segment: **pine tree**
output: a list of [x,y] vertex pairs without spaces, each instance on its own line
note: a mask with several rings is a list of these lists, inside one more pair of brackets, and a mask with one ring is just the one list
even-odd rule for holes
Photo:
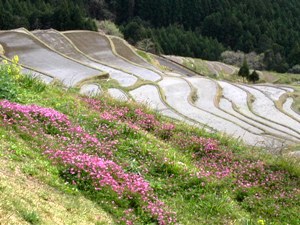
[[243,77],[243,81],[244,83],[244,78],[248,79],[248,78],[250,74],[248,64],[246,58],[244,58],[243,64],[238,73],[239,76]]

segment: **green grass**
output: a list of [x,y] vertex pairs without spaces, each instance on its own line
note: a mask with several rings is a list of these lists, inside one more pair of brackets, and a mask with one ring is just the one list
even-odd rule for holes
[[149,63],[155,66],[156,67],[160,68],[161,70],[166,71],[167,69],[167,68],[163,66],[150,54],[144,51],[137,49],[136,52],[137,54]]
[[195,58],[184,58],[183,61],[183,65],[187,67],[192,70],[193,70],[198,73],[211,77],[213,76],[213,74],[210,70],[208,66],[205,62],[206,61],[199,59]]
[[[104,103],[107,107],[120,108],[128,107],[132,111],[139,108],[152,115],[162,123],[175,123],[175,128],[171,136],[163,136],[154,129],[149,131],[141,130],[135,131],[129,128],[122,123],[110,122],[104,120],[100,121],[107,126],[106,130],[118,131],[115,135],[107,137],[118,141],[114,155],[114,159],[125,171],[140,174],[148,181],[159,199],[163,201],[170,210],[177,213],[177,219],[180,224],[259,224],[258,220],[263,220],[265,224],[299,224],[299,207],[296,196],[279,201],[260,188],[253,187],[244,191],[236,188],[234,184],[236,178],[230,177],[223,179],[218,179],[214,177],[196,177],[195,175],[199,170],[199,160],[202,160],[199,150],[199,145],[189,141],[191,137],[210,138],[217,141],[222,154],[230,153],[237,162],[262,160],[269,171],[282,170],[286,172],[285,187],[279,186],[287,192],[291,189],[299,187],[300,168],[298,163],[280,156],[273,156],[268,154],[262,149],[247,147],[232,138],[216,133],[208,133],[200,129],[180,123],[174,122],[155,113],[146,108],[133,103],[119,102],[108,97],[104,96],[96,99]],[[124,210],[130,208],[134,209],[133,217],[137,217],[136,224],[156,224],[138,206],[139,200],[132,200],[120,199],[110,190],[95,191],[87,181],[73,186],[64,175],[64,169],[60,166],[51,163],[41,150],[44,146],[53,144],[52,139],[41,139],[39,135],[33,136],[20,131],[17,126],[7,127],[0,126],[0,162],[1,166],[0,181],[0,223],[10,223],[21,224],[27,222],[33,224],[52,224],[56,223],[73,224],[116,224],[124,215]],[[98,133],[99,124],[99,113],[106,109],[97,110],[87,104],[78,94],[76,89],[65,89],[57,85],[46,86],[35,79],[25,76],[13,83],[16,91],[15,100],[23,104],[35,104],[45,107],[52,108],[67,115],[71,121],[100,138],[104,138],[105,133]],[[257,192],[262,195],[261,199],[257,199],[252,195]],[[107,83],[106,89],[111,87],[112,83]],[[280,214],[276,215],[277,211],[277,205],[280,209]]]
[[143,58],[148,62],[151,64],[152,64],[153,60],[153,59],[150,55],[145,52],[141,50],[136,50],[136,51],[138,54],[139,55]]

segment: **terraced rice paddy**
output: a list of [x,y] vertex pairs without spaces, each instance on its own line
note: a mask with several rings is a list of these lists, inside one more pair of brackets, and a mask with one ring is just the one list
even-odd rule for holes
[[168,109],[168,107],[163,101],[161,98],[159,91],[159,90],[156,86],[150,85],[144,85],[130,92],[130,95],[138,102],[148,105],[149,107],[158,111],[160,111]]
[[138,79],[134,76],[128,73],[123,72],[122,70],[118,70],[108,66],[101,64],[90,58],[78,49],[67,37],[60,33],[54,30],[38,30],[33,32],[35,36],[36,36],[48,45],[57,51],[73,59],[75,59],[87,65],[100,70],[105,71],[109,73],[111,78],[116,80],[121,86],[126,87],[134,85]]
[[75,62],[60,55],[50,49],[38,40],[33,37],[28,33],[21,30],[16,30],[14,31],[5,31],[0,32],[0,42],[3,47],[5,51],[5,56],[11,58],[15,55],[19,56],[21,64],[27,66],[43,73],[48,74],[62,81],[66,86],[72,86],[84,79],[100,75],[104,72],[94,69]]
[[284,104],[283,103],[283,108],[284,112],[285,112],[289,115],[291,116],[299,122],[300,122],[300,115],[293,110],[292,108],[293,100],[294,102],[293,98],[288,98]]
[[111,43],[108,38],[95,32],[81,31],[75,31],[71,32],[63,32],[77,47],[79,49],[87,55],[106,64],[116,67],[133,74],[145,80],[153,81],[157,81],[161,78],[160,74],[148,69],[132,64],[125,60],[119,57],[113,52],[111,47]]
[[238,86],[249,92],[255,99],[252,103],[252,108],[255,113],[261,117],[267,120],[269,120],[273,122],[287,127],[293,135],[297,135],[299,138],[300,132],[300,123],[299,123],[292,118],[280,111],[276,109],[274,102],[270,99],[262,92],[254,88],[248,86],[242,85]]
[[[238,84],[205,78],[167,59],[157,58],[164,66],[168,66],[171,72],[162,71],[140,58],[126,42],[119,38],[101,35],[95,32],[83,31],[70,31],[61,33],[55,30],[35,31],[31,33],[25,30],[0,31],[0,44],[3,48],[4,57],[11,58],[15,55],[19,55],[20,62],[24,67],[24,72],[36,71],[37,75],[47,82],[51,82],[54,78],[60,80],[67,86],[80,86],[81,94],[96,94],[103,93],[99,87],[105,86],[108,79],[98,80],[97,76],[108,73],[110,78],[119,82],[114,87],[110,82],[107,90],[109,95],[120,100],[126,101],[131,98],[138,102],[145,104],[164,115],[179,120],[213,131],[217,131],[238,138],[248,144],[266,146],[270,148],[281,147],[287,145],[300,143],[300,115],[292,109],[294,100],[289,94],[294,91],[291,87],[265,84],[255,85]],[[218,62],[208,62],[208,67],[212,68],[216,73],[224,72],[230,74],[235,72],[235,68]],[[171,57],[172,61],[177,58]]]
[[118,37],[112,37],[114,36],[110,37],[110,38],[114,45],[115,49],[115,50],[117,53],[117,54],[126,59],[137,64],[157,70],[153,66],[145,61],[136,54],[131,48],[128,43],[124,42],[126,41]]

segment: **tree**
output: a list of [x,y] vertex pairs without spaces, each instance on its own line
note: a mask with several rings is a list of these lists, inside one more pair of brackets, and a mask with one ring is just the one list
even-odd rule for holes
[[254,83],[259,80],[259,75],[256,71],[255,69],[247,78],[247,80],[253,82]]
[[248,64],[246,59],[244,56],[244,59],[243,64],[238,73],[239,76],[243,77],[243,81],[244,83],[244,78],[248,79],[248,78],[250,74]]
[[144,39],[140,41],[137,42],[136,46],[140,49],[144,51],[149,52],[155,53],[155,45],[151,39],[149,38],[145,38],[147,39]]

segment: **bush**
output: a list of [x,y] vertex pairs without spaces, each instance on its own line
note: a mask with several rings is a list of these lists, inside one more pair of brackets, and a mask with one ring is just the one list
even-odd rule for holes
[[253,82],[254,83],[258,81],[259,79],[259,74],[254,70],[247,78],[247,80]]
[[11,63],[10,63],[6,60],[2,60],[3,65],[0,65],[0,99],[7,99],[12,101],[16,101],[18,100],[17,95],[18,91],[17,84],[18,78],[19,80],[21,76],[20,73],[20,66],[18,66],[18,62],[19,60],[18,56],[14,56]]
[[152,40],[153,39],[147,38],[145,39],[144,39],[140,41],[138,41],[136,45],[137,47],[138,48],[144,51],[154,53],[156,52],[155,47],[155,45]]
[[287,72],[297,74],[299,73],[300,75],[300,64],[298,64],[294,66]]
[[103,31],[105,34],[110,35],[117,36],[122,38],[124,37],[123,35],[117,26],[112,22],[108,20],[103,20],[105,21],[100,21],[97,25],[98,29]]

